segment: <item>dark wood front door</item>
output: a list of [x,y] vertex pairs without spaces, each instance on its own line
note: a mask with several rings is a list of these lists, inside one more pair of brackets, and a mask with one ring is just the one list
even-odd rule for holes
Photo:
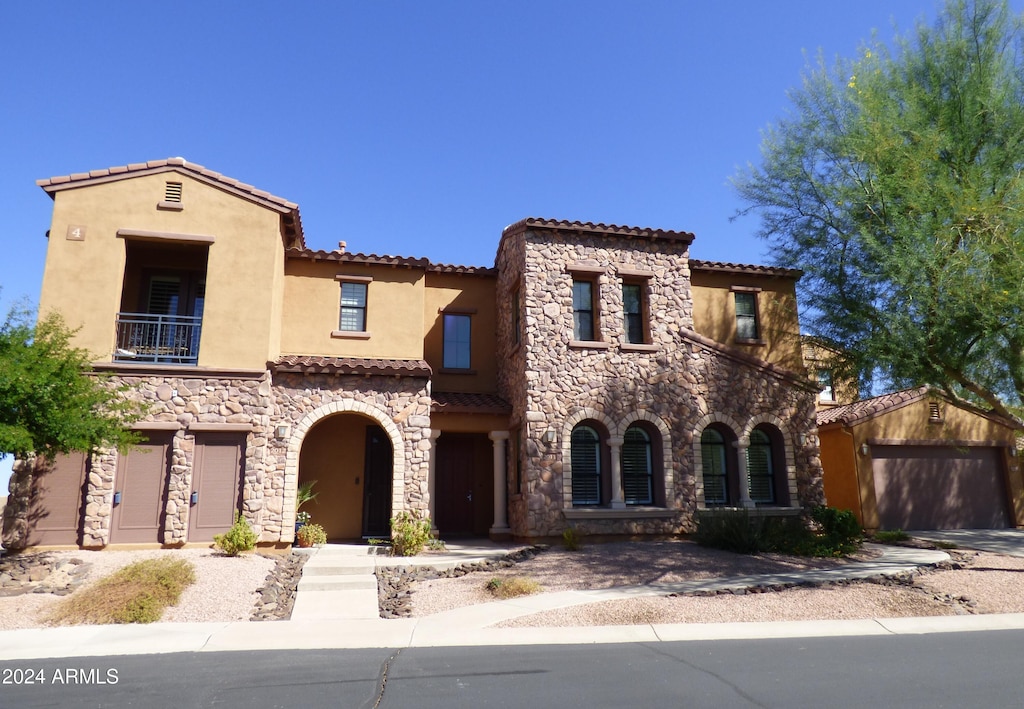
[[391,443],[386,433],[380,426],[367,426],[366,433],[364,476],[363,522],[363,537],[390,538],[390,526],[393,470],[393,457]]
[[147,441],[134,447],[127,453],[120,456],[115,481],[115,496],[111,526],[111,543],[162,542],[162,537],[169,454],[171,435],[152,435]]
[[213,541],[214,535],[226,532],[233,524],[239,505],[241,470],[244,454],[245,434],[201,434],[197,436],[194,461],[189,520],[189,540],[198,542]]
[[29,543],[33,545],[72,545],[79,544],[84,481],[88,471],[88,456],[83,453],[77,452],[66,455],[58,455],[51,466],[45,459],[38,458],[34,472],[30,506],[28,517],[30,532]]
[[473,436],[445,433],[438,439],[436,451],[437,456],[435,473],[436,477],[437,499],[435,504],[436,524],[439,532],[443,535],[468,535],[474,532],[476,446]]

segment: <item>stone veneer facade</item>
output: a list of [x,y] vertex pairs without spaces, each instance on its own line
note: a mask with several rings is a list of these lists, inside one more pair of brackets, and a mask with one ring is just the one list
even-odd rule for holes
[[[534,538],[558,535],[570,524],[589,534],[670,534],[694,530],[694,512],[702,505],[700,435],[711,422],[731,427],[743,447],[753,427],[770,423],[783,437],[790,504],[806,507],[824,502],[814,417],[816,389],[798,377],[738,355],[694,333],[687,241],[587,233],[580,230],[535,229],[521,223],[507,230],[498,249],[498,357],[508,365],[499,374],[499,392],[512,404],[511,428],[519,433],[520,451],[510,451],[510,471],[519,463],[520,475],[509,479],[509,523],[515,536]],[[608,442],[619,442],[630,423],[641,422],[660,439],[661,476],[654,479],[664,490],[662,505],[619,509],[572,507],[570,435],[575,424],[588,420],[596,422],[608,432]],[[597,289],[598,343],[573,342],[573,276],[595,282]],[[625,343],[621,284],[624,280],[645,285],[649,328],[644,345]],[[520,307],[520,338],[513,332],[513,307]]]
[[[313,376],[267,372],[260,375],[200,378],[193,373],[178,377],[152,374],[145,376],[112,376],[110,385],[125,387],[126,396],[148,406],[147,416],[134,427],[143,432],[163,432],[172,434],[162,539],[164,545],[180,545],[187,541],[196,433],[205,432],[233,432],[245,435],[241,508],[262,543],[289,543],[293,540],[299,452],[304,434],[322,418],[341,413],[357,414],[377,421],[390,437],[394,455],[393,512],[405,509],[427,510],[430,409],[429,388],[427,378],[317,374]],[[86,486],[82,546],[88,548],[104,547],[110,542],[114,487],[119,455],[116,449],[93,454]],[[3,543],[10,548],[24,548],[31,491],[31,461],[18,461],[12,479]],[[288,434],[284,440],[274,437],[278,425],[287,426]]]

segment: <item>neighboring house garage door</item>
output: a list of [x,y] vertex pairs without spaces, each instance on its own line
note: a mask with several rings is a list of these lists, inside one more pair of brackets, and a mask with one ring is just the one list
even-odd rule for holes
[[127,453],[120,456],[115,481],[115,503],[113,508],[110,543],[161,542],[166,494],[167,475],[171,434],[154,434],[145,442],[131,448]]
[[224,533],[232,526],[236,512],[239,508],[241,466],[244,459],[245,434],[198,434],[196,444],[193,471],[193,481],[189,519],[189,541],[199,542],[213,541],[214,535]]
[[78,545],[87,457],[83,452],[57,456],[52,467],[45,472],[35,474],[28,520],[32,531],[29,540],[30,545]]
[[997,448],[937,446],[887,446],[873,445],[871,449],[876,500],[880,526],[884,529],[980,529],[1009,527],[1001,450]]

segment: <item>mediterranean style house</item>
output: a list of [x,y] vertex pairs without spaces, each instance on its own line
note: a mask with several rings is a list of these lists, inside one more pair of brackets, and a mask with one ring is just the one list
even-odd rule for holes
[[493,267],[458,266],[411,258],[307,249],[298,205],[176,157],[46,179],[38,183],[54,202],[39,312],[58,311],[77,332],[75,342],[94,356],[94,369],[148,408],[137,427],[145,442],[123,453],[111,449],[58,459],[53,466],[18,460],[3,525],[6,546],[208,543],[241,510],[265,545],[287,545],[294,538],[296,488],[314,479],[320,498],[308,508],[333,540],[388,536],[391,517],[406,509],[430,516],[442,536],[471,535],[524,539],[554,537],[570,526],[592,535],[666,535],[693,531],[698,509],[742,506],[766,514],[790,514],[824,502],[815,415],[818,387],[803,367],[795,297],[796,271],[689,259],[692,233],[530,218],[503,229]]

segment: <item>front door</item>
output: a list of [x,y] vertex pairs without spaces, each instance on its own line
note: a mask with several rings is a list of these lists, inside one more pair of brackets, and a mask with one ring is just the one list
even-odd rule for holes
[[372,425],[366,428],[364,474],[363,537],[390,538],[390,527],[392,492],[392,448],[390,440],[384,430],[380,426]]
[[115,481],[115,491],[111,525],[111,543],[150,543],[162,541],[162,536],[169,450],[171,441],[171,434],[154,434],[145,442],[133,447],[128,453],[120,456]]
[[476,458],[476,449],[473,435],[450,433],[443,433],[437,441],[436,479],[437,499],[435,503],[436,525],[441,535],[468,535],[474,533],[474,497]]
[[89,455],[76,452],[57,456],[51,467],[42,457],[37,459],[32,488],[28,519],[30,527],[29,543],[33,545],[73,545],[79,543],[83,498],[83,488],[88,470]]
[[214,535],[225,532],[233,525],[236,512],[239,508],[240,485],[244,446],[245,434],[220,434],[204,433],[197,435],[193,470],[189,520],[189,541],[198,542],[213,541]]

